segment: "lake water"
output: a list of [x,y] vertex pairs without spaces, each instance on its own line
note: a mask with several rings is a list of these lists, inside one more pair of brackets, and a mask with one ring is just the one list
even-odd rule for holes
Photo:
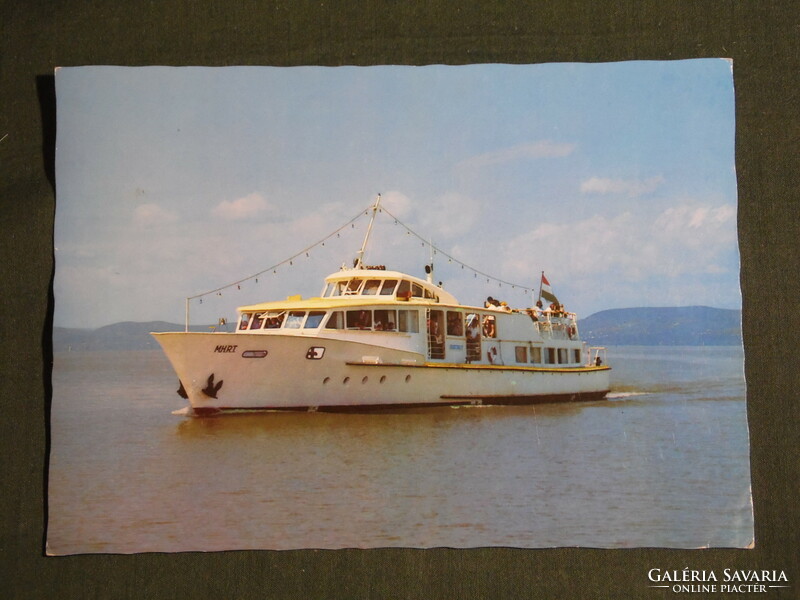
[[192,419],[170,414],[186,404],[175,392],[177,380],[161,351],[58,353],[54,357],[49,484],[48,553],[55,554],[162,551],[371,547],[464,547],[497,546],[532,548],[562,546],[617,547],[745,547],[754,540],[742,348],[735,347],[619,347],[609,349],[613,391],[607,400],[589,403],[507,407],[433,408],[369,414],[267,413]]

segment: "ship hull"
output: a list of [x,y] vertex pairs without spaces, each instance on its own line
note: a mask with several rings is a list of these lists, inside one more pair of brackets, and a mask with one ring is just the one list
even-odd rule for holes
[[413,350],[317,336],[204,333],[159,333],[154,335],[172,364],[191,407],[199,415],[232,411],[282,410],[357,411],[430,406],[528,404],[602,399],[609,390],[609,367],[583,366],[563,368],[435,362]]

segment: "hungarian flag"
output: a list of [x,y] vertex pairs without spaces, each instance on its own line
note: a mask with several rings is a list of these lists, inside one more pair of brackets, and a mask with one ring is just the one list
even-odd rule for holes
[[560,304],[557,298],[553,293],[552,289],[549,282],[542,272],[541,281],[540,294],[540,298],[543,298],[551,303]]

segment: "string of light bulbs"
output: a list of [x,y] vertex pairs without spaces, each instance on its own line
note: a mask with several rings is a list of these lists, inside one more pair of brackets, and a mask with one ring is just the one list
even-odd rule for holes
[[238,280],[213,289],[185,298],[189,301],[207,296],[213,294],[218,294],[225,290],[235,286],[239,287],[243,283],[255,279],[264,274],[277,269],[287,264],[291,265],[293,261],[304,254],[308,256],[309,252],[318,246],[323,245],[327,241],[337,235],[360,218],[368,214],[372,207],[369,207],[361,211],[343,225],[323,238],[303,249],[291,256],[277,263],[258,272]]
[[440,254],[447,258],[450,262],[460,265],[462,269],[470,270],[474,273],[476,277],[479,275],[486,278],[487,282],[492,281],[496,282],[502,287],[503,284],[510,286],[512,289],[519,288],[526,293],[532,290],[532,287],[503,280],[475,268],[457,259],[433,244],[415,231],[383,207],[378,210],[384,212],[389,216],[394,219],[395,223],[403,227],[407,232],[420,240],[422,244],[430,247],[434,254]]
[[[293,261],[304,254],[308,256],[309,252],[318,246],[324,245],[325,242],[337,235],[343,230],[352,225],[359,219],[369,214],[373,207],[371,206],[361,210],[353,217],[340,227],[321,239],[283,260],[256,273],[247,276],[235,281],[204,292],[187,297],[187,301],[199,299],[212,294],[219,294],[223,291],[235,287],[240,288],[241,284],[253,280],[257,282],[257,278],[270,271],[274,272],[279,268],[287,264],[291,265]],[[480,276],[486,278],[487,282],[496,282],[499,286],[506,285],[514,289],[518,288],[527,293],[531,291],[532,287],[504,280],[489,274],[459,260],[426,239],[384,207],[380,207],[377,212],[385,213],[410,234],[419,239],[423,246],[428,246],[434,254],[439,254],[447,258],[449,262],[457,264],[463,269],[473,272],[475,277]]]

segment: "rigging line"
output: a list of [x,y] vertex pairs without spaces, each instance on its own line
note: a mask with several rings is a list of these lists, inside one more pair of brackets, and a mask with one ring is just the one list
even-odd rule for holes
[[242,283],[259,276],[271,270],[273,270],[291,261],[331,238],[361,217],[367,214],[372,207],[372,205],[366,209],[363,209],[357,214],[343,225],[328,235],[311,245],[301,250],[295,254],[278,263],[239,280],[214,289],[193,296],[187,297],[187,300],[191,300],[221,291]]
[[433,249],[447,258],[469,269],[478,274],[488,278],[494,281],[514,287],[518,287],[524,290],[531,290],[533,286],[528,286],[503,280],[477,269],[461,261],[437,247],[428,241],[395,216],[384,207],[381,207],[381,210],[394,219],[399,224],[425,244],[429,245]]

